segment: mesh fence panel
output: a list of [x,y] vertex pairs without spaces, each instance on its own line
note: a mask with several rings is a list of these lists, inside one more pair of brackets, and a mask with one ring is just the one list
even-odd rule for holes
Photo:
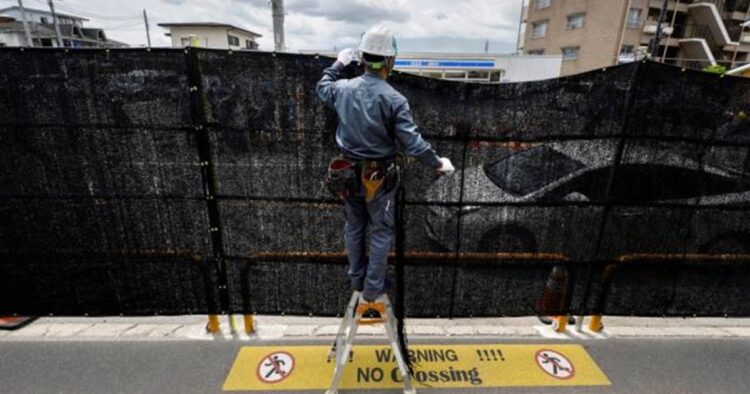
[[[241,312],[334,315],[342,312],[348,293],[341,204],[329,195],[321,181],[335,148],[336,115],[319,102],[314,87],[331,59],[300,55],[189,49],[183,50],[0,50],[0,107],[0,183],[0,309],[0,313],[122,314]],[[404,170],[405,300],[407,316],[463,317],[535,314],[545,304],[549,312],[661,315],[748,315],[750,304],[741,293],[750,251],[750,221],[745,217],[750,193],[750,120],[750,82],[647,62],[630,64],[552,80],[502,85],[464,84],[395,73],[388,82],[405,95],[426,140],[456,164],[456,174],[442,177],[412,161]],[[362,72],[353,66],[345,71],[348,78]]]

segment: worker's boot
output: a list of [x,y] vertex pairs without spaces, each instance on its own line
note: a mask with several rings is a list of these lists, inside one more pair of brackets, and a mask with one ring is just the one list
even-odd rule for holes
[[384,302],[385,294],[379,296],[373,300],[368,300],[363,297],[359,305],[357,310],[362,313],[362,319],[369,320],[378,319],[376,320],[380,320],[384,317],[385,306]]

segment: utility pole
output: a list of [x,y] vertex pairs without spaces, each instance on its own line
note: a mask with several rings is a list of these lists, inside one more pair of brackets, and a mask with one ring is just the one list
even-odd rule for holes
[[677,14],[678,14],[677,10],[678,10],[680,4],[680,0],[676,0],[672,18],[670,25],[670,29],[671,29],[670,33],[668,34],[667,45],[666,44],[662,55],[661,62],[664,63],[666,58],[668,47],[669,49],[669,40],[671,40],[671,36],[673,33]]
[[33,47],[33,42],[27,20],[25,11],[22,0],[18,0],[18,2],[21,14],[22,22],[24,27],[25,35],[27,43],[27,46],[32,47]]
[[744,20],[747,21],[740,24],[740,32],[739,36],[737,40],[737,44],[735,47],[731,63],[729,68],[732,69],[734,68],[739,47],[742,43],[743,36],[746,28],[750,26],[750,22],[747,17],[750,17],[750,4],[748,4],[748,8],[745,14]]
[[280,52],[285,51],[284,26],[284,9],[283,0],[271,0],[273,23],[275,51]]
[[525,4],[525,0],[521,0],[521,12],[519,18],[518,32],[516,53],[520,55],[521,41],[522,37],[521,35],[524,18]]
[[659,16],[656,33],[651,46],[650,51],[650,55],[651,59],[655,59],[659,56],[657,54],[663,31],[663,25],[665,22],[667,14],[668,0],[664,0]]
[[58,47],[62,47],[64,46],[61,33],[60,31],[58,22],[53,3],[53,0],[48,0],[48,2],[52,16],[58,44]]
[[147,17],[146,9],[143,9],[143,14],[146,31],[147,39],[147,47],[150,48],[151,46],[150,34],[149,25]]
[[488,53],[489,45],[489,41],[487,38],[485,41],[484,49],[484,53],[486,54]]

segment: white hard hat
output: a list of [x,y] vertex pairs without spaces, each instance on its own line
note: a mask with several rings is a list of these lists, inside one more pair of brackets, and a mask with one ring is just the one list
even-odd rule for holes
[[396,39],[388,28],[382,25],[376,25],[363,34],[359,48],[360,52],[375,55],[387,57],[393,57],[397,55],[398,49]]

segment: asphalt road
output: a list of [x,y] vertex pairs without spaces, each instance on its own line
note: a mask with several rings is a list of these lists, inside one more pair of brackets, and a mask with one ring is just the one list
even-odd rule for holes
[[[252,344],[232,341],[64,342],[31,341],[27,342],[0,342],[0,393],[220,393],[224,382],[240,347]],[[611,386],[597,387],[576,387],[477,389],[419,389],[420,393],[638,393],[747,393],[750,342],[740,339],[614,339],[581,342],[542,340],[504,340],[490,343],[517,344],[562,344],[581,343],[611,382]],[[464,338],[447,341],[428,340],[423,343],[487,343]],[[368,394],[401,392],[397,390],[366,390]],[[265,341],[263,345],[280,344]],[[320,376],[325,381],[329,376]]]

